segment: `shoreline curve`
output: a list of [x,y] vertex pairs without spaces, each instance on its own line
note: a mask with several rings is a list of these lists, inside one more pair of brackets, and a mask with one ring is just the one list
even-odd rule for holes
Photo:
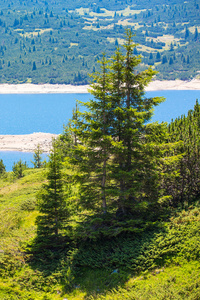
[[[44,94],[48,93],[52,94],[77,93],[89,93],[88,90],[91,87],[88,85],[80,85],[80,86],[60,84],[32,84],[28,83],[22,84],[10,84],[4,83],[6,84],[0,84],[0,94]],[[189,81],[175,80],[165,80],[161,81],[157,80],[152,81],[145,89],[147,91],[170,90],[200,90],[200,79],[195,78]]]

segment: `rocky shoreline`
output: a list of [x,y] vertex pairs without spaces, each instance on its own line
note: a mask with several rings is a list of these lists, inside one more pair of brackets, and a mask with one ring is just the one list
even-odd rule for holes
[[[24,84],[0,84],[0,94],[43,94],[50,93],[54,94],[61,93],[59,94],[66,93],[88,93],[89,85],[78,86],[59,84],[33,84],[28,83]],[[176,80],[162,81],[156,80],[151,82],[146,89],[146,91],[167,90],[200,90],[200,79],[193,79],[189,81]]]
[[39,144],[43,152],[49,153],[52,146],[52,139],[56,139],[58,135],[49,133],[42,133],[38,132],[38,133],[29,134],[21,135],[0,135],[0,151],[15,151],[30,152],[34,152]]

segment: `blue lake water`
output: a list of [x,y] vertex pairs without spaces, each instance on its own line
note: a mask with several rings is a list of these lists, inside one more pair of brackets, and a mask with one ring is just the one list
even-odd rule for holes
[[[6,95],[0,95],[0,134],[27,134],[35,132],[62,133],[63,129],[63,124],[67,124],[68,120],[72,115],[72,110],[75,106],[76,99],[85,102],[91,98],[91,94],[18,94],[16,95],[8,94]],[[174,91],[157,91],[147,92],[147,97],[162,96],[166,97],[166,101],[155,108],[155,113],[151,121],[168,122],[183,114],[187,114],[188,110],[193,109],[196,99],[200,99],[200,91]],[[29,164],[29,166],[33,166],[30,162],[33,158],[33,153],[12,152],[4,152],[0,152],[0,159],[3,159],[4,163],[8,172],[12,169],[13,162],[21,159]]]
[[166,101],[157,106],[154,111],[154,115],[152,119],[152,121],[166,122],[170,122],[171,120],[176,118],[184,114],[187,115],[187,112],[191,109],[193,109],[196,102],[196,99],[198,99],[200,104],[200,90],[187,90],[183,91],[183,90],[176,91],[172,90],[167,90],[169,91],[155,91],[149,92],[146,94],[150,97],[162,96],[166,98]]
[[[0,151],[0,159],[2,159],[7,171],[12,171],[13,164],[21,159],[22,161],[27,163],[28,167],[33,168],[34,166],[32,162],[34,160],[33,157],[34,154],[29,152],[10,151]],[[42,160],[48,160],[48,156],[45,152],[43,155],[42,153]]]
[[72,109],[74,108],[76,100],[77,99],[84,102],[88,100],[90,95],[88,94],[20,94],[14,95],[8,94],[6,95],[0,95],[0,134],[27,134],[35,132],[39,132],[54,133],[58,134],[62,132],[64,123],[66,124],[68,119],[72,116]]

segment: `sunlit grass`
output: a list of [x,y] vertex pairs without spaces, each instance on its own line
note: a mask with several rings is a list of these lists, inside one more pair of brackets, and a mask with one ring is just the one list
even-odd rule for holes
[[78,46],[80,44],[76,43],[70,43],[70,48],[74,46]]
[[140,24],[136,22],[132,22],[130,19],[126,19],[124,20],[119,20],[117,24],[117,25],[128,26],[132,26],[134,30],[136,30],[142,27],[144,27],[143,23],[142,25],[138,25]]
[[[111,11],[104,8],[101,8],[101,11],[103,12],[98,13],[91,11],[87,8],[82,8],[82,7],[75,10],[76,12],[77,13],[81,15],[87,15],[87,14],[94,17],[110,17],[114,17],[115,13],[119,15],[120,17],[121,13],[123,16],[131,16],[136,14],[140,14],[142,12],[146,11],[147,9],[138,10],[134,10],[129,6],[128,5],[125,9],[116,11]],[[70,12],[72,12],[71,10]]]
[[164,36],[159,36],[156,38],[150,37],[146,37],[146,40],[149,41],[154,40],[152,41],[156,43],[160,42],[165,43],[165,45],[162,50],[162,51],[165,50],[170,50],[171,43],[175,43],[177,45],[173,47],[176,49],[178,46],[178,45],[182,46],[186,44],[180,44],[181,39],[177,38],[176,38],[172,35],[162,35]]
[[[126,42],[125,41],[124,39],[117,38],[118,44],[122,45]],[[115,38],[111,38],[107,37],[107,40],[111,43],[115,43],[116,39]]]
[[84,30],[92,30],[96,31],[110,29],[114,27],[114,25],[112,24],[110,25],[104,26],[100,26],[98,29],[97,27],[92,25],[88,25],[83,27]]
[[193,26],[188,28],[191,33],[194,34],[197,27],[198,33],[200,30],[200,26]]
[[41,34],[52,31],[54,30],[52,28],[42,29],[37,28],[37,29],[34,30],[36,31],[29,32],[25,32],[23,33],[24,30],[18,29],[13,30],[17,32],[20,34],[20,36],[25,37],[32,38],[30,37],[38,36],[38,33]]

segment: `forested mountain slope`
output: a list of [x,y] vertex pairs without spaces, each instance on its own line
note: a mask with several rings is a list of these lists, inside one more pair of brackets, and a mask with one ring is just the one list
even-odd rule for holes
[[177,78],[187,80],[197,75],[200,68],[200,45],[199,41],[200,21],[199,17],[200,11],[200,0],[182,1],[178,0],[170,1],[145,0],[109,1],[102,0],[92,1],[68,1],[60,0],[50,1],[32,0],[22,1],[0,0],[0,83],[23,83],[27,82],[38,83],[59,83],[86,84],[89,79],[88,74],[95,70],[95,64],[105,50],[108,57],[117,46],[124,43],[124,30],[128,25],[136,34],[135,41],[138,45],[135,50],[135,54],[141,54],[143,58],[143,65],[141,69],[151,65],[160,72],[157,76],[158,79],[173,79]]

